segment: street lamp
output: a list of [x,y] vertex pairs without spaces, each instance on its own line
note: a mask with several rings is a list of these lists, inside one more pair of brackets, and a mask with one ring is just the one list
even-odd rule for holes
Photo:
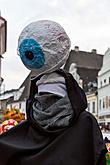
[[3,57],[2,56],[6,51],[7,36],[7,22],[4,18],[0,16],[0,93],[1,91],[1,86],[2,82],[1,73],[1,60]]

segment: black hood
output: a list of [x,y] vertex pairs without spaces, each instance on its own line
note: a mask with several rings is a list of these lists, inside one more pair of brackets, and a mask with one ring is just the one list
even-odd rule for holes
[[[70,122],[69,127],[73,125],[78,118],[81,112],[83,112],[87,107],[87,103],[86,96],[83,90],[79,86],[78,84],[71,74],[61,69],[56,71],[57,73],[64,77],[65,81],[65,83],[67,90],[68,97],[70,101],[73,111],[73,115]],[[62,132],[60,131],[64,131],[65,128],[62,128],[58,130],[54,130],[48,131],[50,130],[44,130],[38,123],[34,118],[33,114],[32,105],[35,100],[34,99],[35,94],[37,93],[38,89],[36,85],[36,82],[44,75],[41,75],[35,78],[32,78],[31,82],[30,93],[29,100],[28,98],[27,105],[27,119],[33,127],[39,129],[42,133],[43,134],[58,134]]]

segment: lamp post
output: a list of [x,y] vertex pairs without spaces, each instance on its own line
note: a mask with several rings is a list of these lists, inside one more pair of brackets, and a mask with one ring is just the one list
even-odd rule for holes
[[0,16],[0,94],[1,92],[1,86],[2,82],[1,71],[1,62],[3,57],[1,56],[6,52],[6,48],[7,36],[7,22],[4,18]]

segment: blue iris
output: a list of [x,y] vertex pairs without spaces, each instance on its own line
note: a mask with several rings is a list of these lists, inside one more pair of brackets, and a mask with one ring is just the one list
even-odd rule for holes
[[38,69],[42,67],[44,65],[45,61],[44,54],[39,43],[33,39],[24,39],[21,43],[19,47],[19,51],[21,59],[25,66],[30,69]]

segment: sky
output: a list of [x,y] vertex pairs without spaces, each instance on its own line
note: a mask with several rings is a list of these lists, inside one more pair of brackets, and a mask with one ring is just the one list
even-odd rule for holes
[[7,20],[7,50],[5,54],[3,54],[2,64],[1,71],[2,76],[4,79],[4,90],[8,90],[15,89],[19,88],[29,73],[30,71],[27,69],[25,67],[17,54],[17,50],[18,38],[21,32],[25,26],[34,21],[45,19],[48,20],[52,20],[57,22],[61,24],[69,36],[71,41],[71,49],[74,49],[75,46],[79,46],[79,50],[91,52],[92,49],[97,49],[97,53],[104,54],[110,46],[110,0],[54,0],[0,0],[0,4],[1,16]]

